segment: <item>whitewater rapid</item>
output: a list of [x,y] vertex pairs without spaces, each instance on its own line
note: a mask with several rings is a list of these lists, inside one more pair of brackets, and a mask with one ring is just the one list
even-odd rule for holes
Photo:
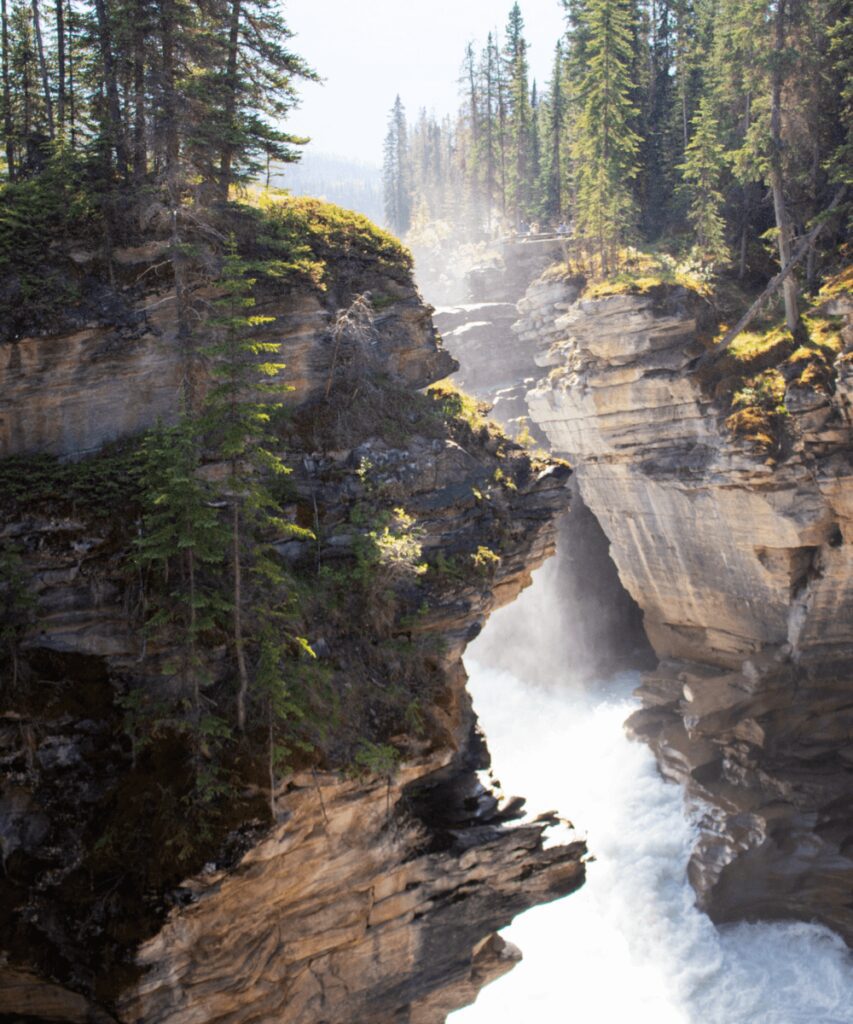
[[[501,934],[524,951],[524,960],[513,971],[482,991],[475,1005],[448,1017],[449,1024],[623,1024],[850,1024],[853,1020],[853,960],[842,939],[823,927],[801,923],[741,924],[718,929],[696,907],[685,873],[695,828],[685,815],[681,788],[662,781],[649,748],[627,739],[621,724],[637,705],[630,693],[639,679],[629,672],[604,683],[584,686],[574,683],[570,666],[552,667],[546,685],[506,670],[530,663],[530,634],[520,638],[518,623],[534,623],[533,632],[546,630],[549,580],[547,570],[516,605],[497,613],[466,658],[474,704],[492,752],[493,770],[506,795],[523,794],[532,813],[554,809],[570,817],[594,856],[584,887],[570,897],[525,913]],[[526,648],[521,659],[513,656],[520,642]],[[532,647],[547,661],[542,644]]]

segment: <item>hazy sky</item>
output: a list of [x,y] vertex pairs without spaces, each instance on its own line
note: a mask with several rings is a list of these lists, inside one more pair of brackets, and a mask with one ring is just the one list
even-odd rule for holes
[[[287,130],[312,136],[313,151],[346,156],[380,164],[388,112],[398,92],[411,119],[422,106],[439,114],[455,112],[460,102],[457,81],[466,43],[471,39],[479,48],[491,28],[504,29],[512,0],[283,0],[287,23],[296,36],[291,47],[309,62],[325,80],[324,85],[300,84],[301,105],[288,119]],[[532,71],[543,86],[549,76],[554,48],[563,28],[560,0],[520,0],[529,45]]]

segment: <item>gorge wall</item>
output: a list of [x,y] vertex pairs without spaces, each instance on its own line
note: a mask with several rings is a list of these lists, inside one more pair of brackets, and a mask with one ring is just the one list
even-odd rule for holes
[[[272,318],[263,336],[283,343],[288,410],[276,427],[290,475],[280,511],[283,519],[313,527],[315,539],[271,538],[300,598],[300,628],[312,643],[329,703],[317,749],[281,777],[247,773],[208,840],[192,837],[192,852],[174,864],[182,811],[167,808],[177,762],[173,738],[138,749],[126,723],[136,695],[161,686],[165,652],[146,641],[132,551],[139,520],[122,447],[137,432],[177,416],[186,370],[177,337],[173,296],[155,270],[162,247],[115,254],[135,269],[117,295],[64,332],[6,340],[0,347],[0,444],[3,453],[0,537],[19,559],[5,592],[22,581],[35,602],[21,612],[2,665],[0,840],[0,1017],[17,1020],[162,1022],[278,1020],[295,1024],[437,1024],[520,957],[495,932],[520,911],[582,884],[584,843],[544,844],[554,815],[520,821],[520,800],[501,805],[480,776],[489,759],[465,690],[462,653],[492,609],[512,599],[554,547],[555,518],[566,508],[568,468],[533,458],[484,422],[461,415],[453,393],[415,393],[453,368],[405,267],[362,248],[362,227],[341,251],[329,254],[325,288],[294,280],[259,284],[256,312]],[[404,522],[422,565],[379,564],[370,576],[357,573],[366,541]],[[335,314],[365,292],[377,311],[364,337],[334,335]],[[400,768],[351,767],[361,735],[394,747]],[[211,694],[228,685],[221,642],[210,650]]]
[[[731,414],[731,360],[710,373],[696,372],[708,303],[691,288],[664,284],[595,297],[582,292],[582,282],[553,275],[534,283],[519,306],[518,339],[548,376],[527,393],[530,414],[558,452],[573,461],[581,494],[605,531],[621,581],[643,610],[646,631],[660,661],[639,690],[645,708],[629,719],[630,730],[653,746],[663,772],[699,799],[702,832],[688,869],[701,904],[717,920],[787,917],[821,920],[853,943],[853,917],[849,900],[853,877],[853,520],[853,468],[851,442],[851,298],[844,292],[811,311],[839,333],[841,348],[821,356],[815,343],[785,352],[771,413],[753,409],[759,423],[772,419],[779,434],[737,429],[745,419]],[[752,367],[754,373],[781,362],[774,353]]]
[[[549,449],[550,441],[529,410],[526,396],[543,374],[537,358],[543,346],[560,334],[555,322],[578,296],[581,284],[552,279],[550,269],[566,254],[563,237],[531,237],[504,240],[464,273],[459,270],[454,286],[427,274],[427,282],[437,289],[442,302],[448,295],[466,299],[453,305],[439,305],[433,317],[447,351],[459,362],[453,380],[489,407],[489,416],[511,435],[521,438],[530,448]],[[569,509],[561,522],[557,555],[561,582],[560,598],[571,629],[549,639],[580,676],[595,678],[625,666],[648,667],[656,662],[644,631],[640,608],[620,581],[609,551],[609,540],[587,504],[574,474],[570,485],[572,493]],[[531,677],[538,673],[532,662],[528,670]]]

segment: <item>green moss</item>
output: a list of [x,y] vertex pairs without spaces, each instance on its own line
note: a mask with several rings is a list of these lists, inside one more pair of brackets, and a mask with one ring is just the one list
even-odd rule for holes
[[482,575],[489,577],[494,575],[501,563],[501,559],[499,555],[488,547],[480,545],[472,555],[471,559],[474,569]]
[[763,451],[770,451],[777,448],[782,442],[787,409],[784,404],[786,385],[785,376],[777,369],[770,369],[749,379],[732,397],[732,413],[726,418],[726,424],[733,433],[747,439]]
[[392,296],[382,293],[372,293],[371,298],[371,304],[375,312],[381,312],[393,306],[398,300]]
[[427,391],[427,395],[438,404],[444,419],[460,421],[468,425],[471,431],[478,434],[500,429],[486,417],[490,406],[465,393],[447,378],[430,386]]
[[594,278],[589,280],[583,293],[586,298],[599,298],[622,294],[645,295],[664,285],[683,287],[707,298],[713,293],[713,282],[709,274],[691,263],[679,261],[668,254],[645,250],[627,249],[620,253],[619,269],[604,278]]
[[841,336],[842,322],[841,317],[831,317],[814,314],[804,316],[803,319],[809,342],[823,350],[830,357],[838,355],[843,351],[843,341]]
[[824,302],[837,297],[843,294],[853,292],[853,264],[849,264],[840,271],[826,280],[822,286],[819,293],[819,301]]
[[[790,350],[793,346],[794,342],[793,336],[786,327],[782,326],[767,330],[742,331],[735,339],[728,349],[728,355],[735,360],[745,366],[750,366],[754,360],[768,353],[781,356],[786,350]],[[727,328],[724,328],[720,335],[724,335]]]
[[409,281],[413,265],[412,255],[395,237],[379,228],[365,216],[314,198],[294,197],[282,192],[274,192],[260,196],[256,203],[231,204],[231,215],[237,218],[241,251],[258,258],[257,271],[270,277],[294,274],[323,290],[328,286],[332,263],[338,272],[348,264],[361,263],[401,281]]

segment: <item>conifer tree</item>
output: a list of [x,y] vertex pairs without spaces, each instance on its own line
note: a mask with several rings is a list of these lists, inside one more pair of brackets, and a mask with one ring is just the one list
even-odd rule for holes
[[581,84],[581,113],[577,121],[573,150],[577,179],[576,231],[579,237],[592,246],[605,273],[616,264],[618,245],[631,236],[636,220],[636,208],[630,185],[639,170],[636,161],[640,140],[632,127],[636,109],[631,101],[632,21],[633,4],[628,0],[587,0],[583,13],[583,26],[588,37],[586,48],[588,58],[587,69]]
[[385,215],[388,225],[397,235],[402,236],[408,229],[411,220],[412,202],[410,182],[411,178],[406,120],[404,107],[398,94],[390,113],[385,143],[383,170]]
[[483,169],[483,182],[487,229],[491,231],[494,208],[499,202],[498,197],[499,129],[497,119],[498,92],[497,71],[495,64],[495,48],[491,32],[489,33],[486,46],[481,56],[479,71],[481,84],[480,89],[483,105],[483,124],[480,136],[480,148],[476,158]]
[[545,217],[555,223],[562,221],[563,215],[563,150],[566,127],[566,92],[563,79],[564,59],[562,40],[556,44],[552,76],[549,83],[547,99],[544,105],[545,114],[543,135],[545,143],[545,154],[543,162],[543,213]]
[[835,184],[848,186],[848,198],[853,188],[853,5],[847,0],[832,0],[828,13],[828,56],[831,80],[838,102],[837,130],[830,153],[827,158],[827,168]]
[[510,12],[506,30],[504,53],[507,81],[508,111],[507,125],[510,150],[508,191],[511,210],[517,226],[520,220],[529,217],[531,200],[531,171],[533,116],[530,100],[527,44],[524,34],[524,24],[519,4],[515,3]]
[[680,168],[690,200],[689,219],[696,233],[698,251],[703,262],[712,263],[728,259],[728,250],[725,239],[725,225],[722,213],[724,198],[720,190],[720,181],[726,166],[726,162],[718,123],[714,116],[710,98],[703,95],[697,113],[692,120],[692,136],[688,144],[684,162]]
[[[771,97],[769,175],[775,213],[780,264],[785,269],[791,257],[792,231],[786,203],[782,156],[782,90],[784,82],[783,54],[785,43],[786,0],[775,0],[773,59],[771,69]],[[786,322],[789,330],[793,332],[799,324],[798,291],[796,280],[792,274],[783,282]]]
[[260,577],[273,572],[264,536],[272,531],[280,536],[306,536],[306,532],[281,519],[268,481],[288,472],[280,456],[274,452],[269,421],[280,405],[285,387],[275,379],[285,367],[276,357],[280,351],[280,342],[262,340],[258,335],[274,318],[253,314],[255,279],[249,276],[250,267],[239,255],[233,238],[229,244],[217,284],[221,296],[215,301],[216,311],[205,327],[211,334],[206,347],[214,382],[206,398],[202,417],[207,443],[228,468],[222,494],[230,516],[231,636],[238,677],[237,723],[241,732],[246,729],[248,699],[252,675],[249,656],[250,632],[257,625],[250,610],[261,583]]
[[[200,440],[198,424],[185,414],[175,428],[159,426],[145,437],[142,452],[141,482],[143,509],[135,559],[146,582],[146,631],[162,645],[176,649],[176,656],[163,666],[166,673],[180,684],[181,691],[188,691],[190,711],[186,719],[179,713],[169,718],[173,729],[189,733],[196,792],[208,800],[218,795],[216,763],[211,760],[211,745],[228,733],[224,722],[205,701],[203,691],[209,684],[204,638],[223,625],[230,608],[220,586],[228,545],[227,529],[215,506],[215,492],[200,478]],[[133,710],[142,715],[143,705],[137,700]]]
[[18,683],[19,665],[18,645],[36,601],[30,590],[19,547],[9,540],[0,543],[0,659],[8,661],[11,665],[11,671],[4,682],[8,682],[13,692]]

